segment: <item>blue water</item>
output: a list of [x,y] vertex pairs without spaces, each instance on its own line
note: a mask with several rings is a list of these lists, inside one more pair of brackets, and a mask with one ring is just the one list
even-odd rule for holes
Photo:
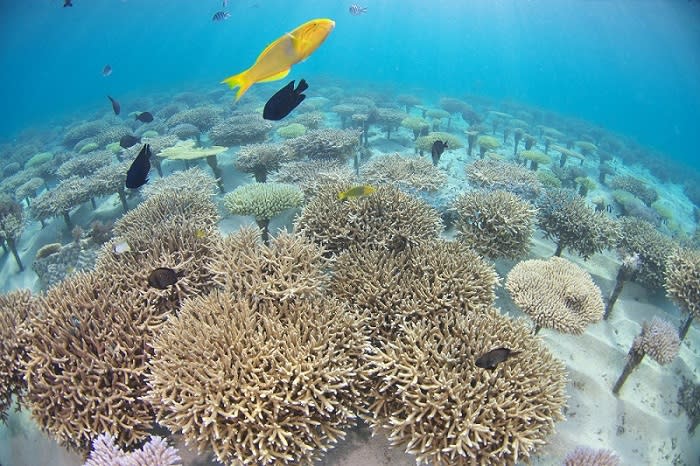
[[[500,100],[515,100],[586,120],[623,135],[680,162],[697,163],[695,140],[700,131],[700,2],[681,0],[586,1],[582,0],[403,0],[367,0],[368,14],[357,17],[349,15],[346,1],[230,0],[231,19],[214,24],[210,17],[222,6],[219,0],[74,0],[74,8],[63,8],[61,0],[1,1],[0,20],[0,139],[9,139],[25,128],[50,124],[63,118],[105,106],[105,94],[136,97],[196,84],[214,87],[222,78],[248,67],[265,44],[312,17],[332,17],[337,23],[335,32],[308,61],[293,68],[296,76],[320,74],[353,83],[376,83],[433,96],[481,95]],[[114,68],[113,75],[105,79],[100,72],[107,62]]]

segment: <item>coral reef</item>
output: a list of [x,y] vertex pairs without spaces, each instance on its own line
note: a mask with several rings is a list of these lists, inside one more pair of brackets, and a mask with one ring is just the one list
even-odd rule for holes
[[540,164],[546,165],[551,163],[551,158],[547,155],[539,151],[535,150],[524,150],[520,152],[519,156],[524,159],[530,161],[530,170],[537,170]]
[[[371,388],[370,425],[374,430],[387,429],[390,444],[404,446],[407,452],[417,456],[417,462],[438,465],[468,465],[515,464],[529,459],[554,431],[554,423],[564,418],[561,412],[565,403],[565,374],[563,364],[555,360],[550,353],[531,333],[525,325],[511,321],[494,310],[479,312],[447,313],[440,319],[407,324],[402,335],[393,342],[369,355],[368,382]],[[482,369],[475,364],[475,359],[496,347],[507,347],[518,353],[494,369]]]
[[276,134],[283,139],[291,139],[297,137],[303,136],[307,132],[307,128],[303,125],[299,123],[292,123],[285,126],[280,127],[276,130]]
[[[359,401],[361,384],[357,377],[360,359],[368,344],[361,331],[361,319],[338,302],[326,298],[304,299],[259,299],[247,290],[242,297],[225,291],[213,293],[187,301],[177,317],[170,319],[154,344],[155,355],[150,365],[149,384],[151,388],[149,398],[158,408],[158,421],[174,431],[180,431],[201,450],[211,448],[220,462],[248,464],[309,464],[344,436],[343,430],[351,424]],[[251,269],[243,262],[241,270],[252,282],[265,279],[265,267]],[[282,264],[269,264],[273,268],[284,269],[297,263],[293,258],[282,258]],[[253,290],[266,288],[254,285]]]
[[500,140],[499,142],[495,137],[484,135],[478,137],[477,142],[479,149],[480,158],[483,159],[487,151],[493,151],[501,146]]
[[427,159],[401,155],[397,153],[373,158],[361,167],[360,172],[362,179],[371,184],[390,183],[400,188],[421,191],[436,191],[445,185],[448,177],[443,171],[437,168]]
[[542,186],[537,175],[530,170],[518,165],[508,162],[484,159],[486,160],[478,160],[473,163],[466,166],[466,172],[470,183],[477,187],[486,189],[497,190],[504,190],[517,195],[525,199],[536,199],[542,192]]
[[353,129],[348,130],[330,129],[321,129],[308,132],[302,136],[284,141],[284,147],[291,157],[298,159],[306,158],[320,160],[337,160],[342,161],[346,160],[354,155],[355,150],[359,147],[361,132]]
[[578,446],[567,454],[564,460],[563,466],[620,466],[620,458],[616,453],[610,450],[602,449],[596,449],[582,446]]
[[75,157],[68,160],[59,166],[56,172],[59,178],[66,179],[72,176],[88,177],[99,169],[110,164],[112,160],[112,154],[108,151],[101,151]]
[[558,257],[552,257],[547,260],[526,260],[515,265],[507,275],[506,287],[516,305],[533,319],[537,332],[541,327],[550,328],[564,333],[581,334],[585,331],[587,325],[601,319],[604,307],[600,289],[593,281],[589,273],[572,262]]
[[457,214],[458,218],[456,227],[459,240],[464,242],[475,251],[482,255],[495,259],[503,257],[514,259],[524,256],[528,252],[534,227],[534,219],[536,211],[531,204],[506,191],[475,191],[458,196],[454,201],[453,207]]
[[631,176],[619,176],[612,179],[609,184],[611,188],[623,190],[628,192],[634,195],[638,198],[643,201],[646,206],[651,206],[652,203],[658,199],[658,193],[644,182]]
[[94,137],[108,126],[105,121],[90,121],[88,122],[83,122],[71,127],[65,134],[63,138],[63,145],[69,148],[71,148],[80,141],[87,138]]
[[169,134],[177,136],[179,140],[196,139],[200,137],[201,131],[195,125],[188,123],[182,123],[175,126],[169,130]]
[[619,221],[621,229],[621,235],[617,247],[626,255],[638,254],[640,261],[640,266],[634,277],[634,281],[639,283],[651,289],[663,289],[665,278],[668,256],[679,247],[673,240],[656,230],[653,225],[646,221],[634,218],[622,217]]
[[561,189],[548,190],[538,203],[538,225],[545,233],[547,238],[555,240],[557,246],[554,255],[559,257],[565,248],[580,255],[585,259],[596,253],[615,246],[619,238],[620,232],[620,226],[604,212],[596,212],[588,206],[582,197],[569,191]]
[[246,173],[254,174],[256,182],[262,183],[266,182],[268,174],[279,169],[282,163],[289,161],[289,154],[285,151],[283,146],[278,144],[265,143],[261,144],[254,144],[242,146],[236,155],[234,166],[239,170]]
[[700,384],[696,383],[684,377],[683,382],[678,392],[678,403],[685,410],[690,422],[688,429],[689,433],[693,434],[697,426],[700,422]]
[[6,244],[13,256],[20,272],[25,269],[17,249],[19,240],[24,228],[24,212],[20,204],[6,195],[0,193],[0,242]]
[[148,343],[156,330],[165,321],[165,315],[139,298],[137,289],[130,292],[117,292],[119,282],[109,275],[107,280],[94,273],[77,273],[51,289],[40,300],[38,316],[33,320],[25,376],[28,388],[26,399],[34,419],[42,429],[48,432],[63,444],[87,453],[95,432],[106,432],[116,436],[120,445],[132,445],[144,438],[152,427],[153,412],[149,404],[142,399],[146,394],[144,370],[151,351]]
[[408,129],[412,132],[414,137],[414,142],[419,137],[427,132],[430,125],[428,121],[420,117],[415,116],[411,115],[413,116],[408,116],[401,121],[400,125]]
[[27,351],[32,318],[36,317],[37,311],[37,301],[28,290],[16,290],[6,294],[0,294],[0,421],[7,421],[7,412],[13,403],[13,395],[16,399],[18,407],[21,406],[26,389],[23,366],[27,360]]
[[209,133],[209,137],[214,145],[229,147],[264,142],[268,132],[272,129],[272,125],[267,121],[263,119],[261,115],[256,114],[241,114],[230,117],[212,127]]
[[632,280],[642,264],[638,253],[624,255],[616,276],[616,282],[610,297],[607,302],[603,319],[608,319],[617,300],[624,286],[625,281]]
[[616,382],[612,390],[613,394],[618,395],[620,390],[628,377],[642,361],[645,355],[648,355],[658,363],[664,365],[668,364],[674,360],[678,354],[680,346],[680,340],[676,329],[672,324],[655,316],[651,321],[645,321],[643,325],[641,333],[635,338],[627,356],[627,361],[623,371]]
[[349,184],[354,178],[354,173],[349,167],[340,161],[334,160],[307,160],[303,161],[298,161],[288,162],[282,165],[279,170],[271,175],[271,180],[278,183],[287,183],[299,185],[307,198],[312,197],[317,194],[321,187],[329,183],[342,184]]
[[681,310],[687,314],[685,320],[681,325],[680,332],[680,339],[684,339],[689,329],[692,319],[696,317],[700,318],[700,250],[694,249],[678,249],[669,256],[666,264],[665,277],[665,286],[666,292],[669,297]]
[[92,443],[92,451],[83,466],[173,466],[181,464],[182,460],[179,455],[176,449],[168,445],[166,440],[158,436],[151,436],[150,440],[146,443],[138,450],[128,453],[121,450],[115,443],[113,437],[107,434],[102,434],[95,438]]
[[203,132],[209,130],[219,123],[221,119],[222,110],[219,107],[211,105],[213,106],[202,106],[184,110],[175,113],[170,116],[167,121],[167,125],[172,128],[182,124],[191,124]]
[[262,231],[264,243],[269,241],[269,221],[288,209],[299,207],[303,204],[304,200],[303,192],[297,186],[279,183],[253,183],[246,185],[240,186],[232,192],[225,195],[223,199],[223,204],[227,211],[234,215],[244,215],[253,216]]
[[39,177],[33,177],[18,187],[15,192],[15,196],[17,200],[25,200],[28,206],[32,205],[30,200],[36,197],[40,189],[46,185],[45,180]]
[[326,248],[330,254],[335,254],[347,248],[352,244],[384,244],[396,236],[404,237],[408,242],[436,238],[442,229],[442,225],[439,214],[422,200],[402,192],[398,188],[387,185],[377,187],[375,193],[345,202],[338,200],[338,193],[348,189],[353,185],[343,184],[328,184],[320,188],[317,195],[309,201],[296,221],[295,225],[298,230]]
[[96,244],[91,244],[88,240],[64,245],[57,243],[52,243],[44,246],[38,250],[35,258],[31,266],[37,275],[42,286],[46,289],[57,284],[76,271],[85,270],[92,270],[96,261],[97,253]]
[[380,345],[392,341],[403,332],[403,327],[406,323],[435,319],[446,313],[463,313],[482,310],[493,304],[498,277],[493,267],[464,245],[439,239],[412,243],[399,235],[381,244],[353,244],[336,258],[332,265],[332,280],[329,288],[338,298],[368,312],[367,328],[375,344]]

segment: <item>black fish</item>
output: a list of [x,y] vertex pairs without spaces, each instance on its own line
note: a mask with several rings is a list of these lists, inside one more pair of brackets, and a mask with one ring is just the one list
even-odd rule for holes
[[160,267],[155,269],[149,274],[148,279],[149,286],[159,289],[163,290],[176,283],[178,279],[178,276],[175,270],[170,268]]
[[125,184],[127,188],[134,189],[138,188],[143,185],[148,181],[148,175],[150,168],[150,162],[151,152],[149,144],[144,144],[144,145],[136,158],[131,165],[127,173]]
[[435,167],[438,163],[440,158],[444,151],[448,146],[447,142],[443,142],[437,139],[433,144],[431,150],[433,164]]
[[114,110],[115,115],[119,115],[121,110],[119,102],[114,99],[110,96],[108,96],[108,97],[112,104],[113,112]]
[[269,120],[280,120],[285,117],[304,100],[306,96],[301,93],[308,89],[308,85],[304,79],[301,79],[296,89],[294,89],[294,80],[281,89],[270,98],[265,105],[263,113],[263,118]]
[[123,148],[129,148],[140,142],[140,138],[132,135],[125,135],[120,138],[119,145]]
[[213,15],[212,20],[216,22],[221,21],[228,19],[231,15],[227,12],[223,11],[218,11]]
[[152,114],[149,112],[143,112],[141,113],[135,117],[135,119],[145,123],[152,122],[154,118]]
[[73,0],[64,0],[64,4],[63,7],[71,7],[73,6],[72,1]]
[[507,348],[500,347],[492,350],[480,356],[476,361],[476,366],[480,368],[489,369],[494,369],[499,363],[503,362],[511,356],[514,356],[520,353]]

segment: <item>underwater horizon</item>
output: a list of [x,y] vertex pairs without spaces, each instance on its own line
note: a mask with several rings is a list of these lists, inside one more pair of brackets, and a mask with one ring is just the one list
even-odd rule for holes
[[[261,48],[279,34],[313,17],[328,17],[337,21],[334,33],[313,58],[293,69],[293,77],[329,76],[350,85],[379,85],[399,94],[416,90],[430,99],[439,96],[481,96],[497,101],[515,101],[589,122],[625,136],[669,159],[691,165],[697,160],[697,149],[687,143],[700,132],[700,2],[681,0],[612,1],[594,0],[401,1],[369,1],[367,15],[350,16],[347,2],[302,0],[291,5],[283,0],[230,1],[230,19],[214,24],[210,16],[221,8],[220,1],[114,0],[78,1],[73,8],[61,8],[61,0],[2,2],[0,65],[0,103],[9,110],[0,117],[0,136],[7,141],[23,130],[104,106],[105,95],[138,96],[207,84],[215,88],[222,79],[252,62]],[[100,74],[105,63],[115,71],[107,80]]]
[[369,0],[359,3],[318,0],[0,0],[0,403],[0,466],[213,466],[217,465],[436,466],[700,465],[700,37],[700,0]]

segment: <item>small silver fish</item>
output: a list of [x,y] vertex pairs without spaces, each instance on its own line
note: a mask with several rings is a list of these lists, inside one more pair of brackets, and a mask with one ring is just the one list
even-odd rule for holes
[[355,16],[359,16],[365,13],[367,13],[367,7],[364,7],[357,4],[353,4],[349,7],[349,11],[351,15]]
[[127,241],[121,241],[116,243],[113,246],[113,252],[118,255],[127,252],[131,251],[131,249]]
[[102,71],[103,76],[106,77],[110,76],[112,73],[112,67],[108,64],[106,65],[105,65]]
[[212,21],[217,22],[223,21],[227,19],[231,16],[228,12],[224,11],[218,11],[213,15],[212,20]]

